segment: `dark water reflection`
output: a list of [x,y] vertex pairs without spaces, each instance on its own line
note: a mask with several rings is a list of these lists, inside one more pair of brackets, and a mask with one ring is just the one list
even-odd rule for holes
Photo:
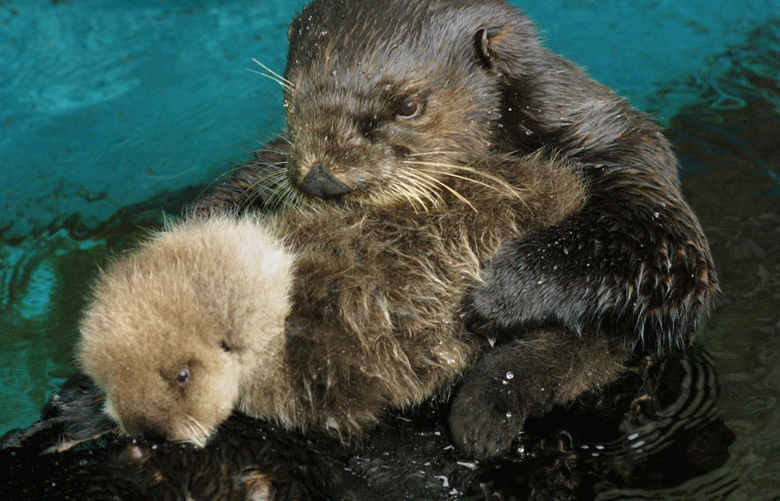
[[[674,119],[668,132],[677,147],[685,169],[684,186],[686,195],[700,217],[710,241],[721,281],[723,293],[700,339],[713,355],[722,386],[721,410],[728,425],[739,437],[731,449],[730,466],[742,479],[741,496],[772,500],[780,497],[780,364],[780,112],[780,22],[774,21],[754,31],[747,46],[729,52],[730,67],[721,80],[720,88],[705,90],[701,102],[683,109]],[[713,107],[724,92],[740,101],[740,106],[728,109]]]

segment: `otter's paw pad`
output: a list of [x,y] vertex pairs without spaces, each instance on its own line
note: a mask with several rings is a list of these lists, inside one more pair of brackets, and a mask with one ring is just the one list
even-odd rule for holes
[[465,453],[477,459],[487,459],[498,456],[508,451],[521,432],[527,415],[517,409],[522,406],[512,405],[507,405],[502,396],[493,394],[502,392],[489,391],[483,392],[476,388],[465,385],[454,399],[449,419],[451,432],[455,445]]

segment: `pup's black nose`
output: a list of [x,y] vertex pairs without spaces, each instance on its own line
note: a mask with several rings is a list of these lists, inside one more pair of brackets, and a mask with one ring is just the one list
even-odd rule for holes
[[332,175],[326,167],[321,163],[316,163],[305,177],[299,187],[303,191],[308,194],[325,199],[332,199],[340,197],[352,191],[352,189],[342,183]]

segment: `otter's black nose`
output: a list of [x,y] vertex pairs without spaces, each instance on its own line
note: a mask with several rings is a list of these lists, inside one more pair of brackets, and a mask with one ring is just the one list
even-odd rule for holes
[[334,177],[322,163],[316,163],[305,177],[300,185],[300,189],[308,194],[325,199],[331,199],[340,197],[352,191],[352,189],[342,183]]

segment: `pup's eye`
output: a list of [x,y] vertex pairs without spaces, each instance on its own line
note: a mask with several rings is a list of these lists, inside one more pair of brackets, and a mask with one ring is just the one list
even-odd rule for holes
[[184,368],[177,374],[176,379],[179,384],[186,384],[190,377],[190,373],[188,368]]
[[415,117],[420,114],[422,107],[419,101],[411,100],[405,100],[400,106],[397,112],[397,116],[404,118],[411,118]]

